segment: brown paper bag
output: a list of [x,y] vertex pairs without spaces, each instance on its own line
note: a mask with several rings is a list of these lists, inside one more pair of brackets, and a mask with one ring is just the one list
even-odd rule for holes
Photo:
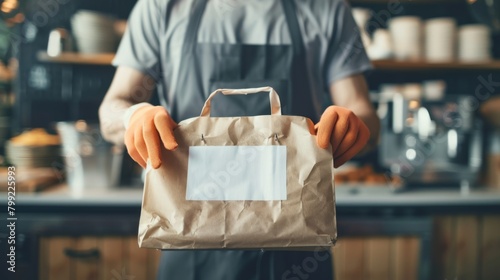
[[[207,100],[200,116],[182,121],[174,132],[179,145],[175,151],[163,151],[162,166],[156,170],[147,168],[140,220],[138,239],[140,247],[163,249],[280,248],[288,249],[328,247],[333,245],[336,237],[335,204],[333,182],[333,162],[331,150],[320,149],[317,145],[311,120],[298,116],[282,116],[279,99],[275,91],[271,87],[231,90],[222,89],[213,92]],[[217,92],[225,94],[244,94],[270,91],[271,115],[248,117],[210,117],[210,101]],[[243,159],[225,158],[222,152],[241,149],[245,152]],[[224,170],[214,170],[202,175],[208,169],[214,168],[223,166]],[[250,170],[256,170],[256,176],[245,174]],[[227,191],[227,195],[221,198],[220,194]],[[201,192],[201,198],[196,198]]]

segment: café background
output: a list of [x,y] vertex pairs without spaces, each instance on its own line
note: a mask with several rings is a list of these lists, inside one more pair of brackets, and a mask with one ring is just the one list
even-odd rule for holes
[[[500,87],[500,32],[493,27],[499,23],[489,19],[498,9],[482,10],[471,0],[400,0],[350,0],[360,20],[367,15],[362,33],[375,69],[365,74],[370,88],[370,96],[382,120],[382,135],[378,149],[353,161],[345,168],[336,171],[339,240],[333,250],[336,279],[498,279],[500,275],[500,163],[500,129],[480,112],[480,106],[497,95]],[[34,128],[43,128],[49,133],[58,134],[57,122],[90,126],[98,123],[97,110],[116,70],[110,64],[119,39],[107,41],[108,34],[93,28],[82,15],[77,22],[75,15],[82,10],[97,12],[113,18],[118,34],[136,1],[31,0],[25,1],[6,0],[0,5],[3,18],[0,37],[1,70],[0,75],[0,127],[2,166],[12,165],[7,156],[6,140]],[[117,198],[100,202],[71,205],[63,200],[68,187],[64,177],[59,177],[55,185],[26,195],[26,207],[19,206],[27,223],[33,220],[33,226],[18,228],[18,279],[76,279],[123,279],[128,276],[144,279],[154,279],[159,255],[156,250],[138,249],[136,235],[141,185],[140,173],[125,152],[121,161]],[[460,51],[460,28],[471,24],[486,24],[488,33],[487,51]],[[454,19],[454,37],[448,51],[438,51],[449,42],[447,35],[437,39],[429,34],[437,27],[417,38],[412,37],[412,23],[419,22],[423,33],[429,20],[437,18]],[[409,53],[398,53],[395,46],[386,49],[389,34],[396,45],[395,33],[407,41],[417,40],[418,44],[401,46]],[[397,31],[389,25],[390,19],[414,16],[397,27],[407,24],[410,31]],[[219,8],[222,15],[237,7],[240,0],[220,0]],[[444,163],[431,171],[424,168],[431,161]],[[50,167],[64,174],[65,162]],[[51,35],[58,38],[55,49],[50,47]],[[446,147],[438,140],[439,132],[445,135]],[[453,139],[456,143],[454,151],[448,151]],[[139,196],[136,200],[129,198],[130,193]],[[344,44],[345,48],[361,48]],[[111,197],[114,189],[108,189]]]

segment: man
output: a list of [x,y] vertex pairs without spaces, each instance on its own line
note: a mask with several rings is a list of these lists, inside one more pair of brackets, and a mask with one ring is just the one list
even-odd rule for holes
[[[173,133],[178,121],[199,115],[202,105],[209,93],[218,88],[246,88],[268,86],[275,88],[282,100],[283,113],[306,116],[316,122],[321,114],[321,119],[316,125],[318,145],[326,149],[331,143],[335,168],[351,158],[363,148],[368,149],[377,144],[379,121],[369,100],[367,86],[362,73],[372,67],[363,49],[349,6],[343,0],[249,0],[139,0],[129,19],[128,27],[114,61],[114,65],[118,66],[114,79],[99,111],[103,135],[112,142],[125,143],[131,157],[143,167],[149,162],[154,169],[161,166],[160,149],[174,150],[177,146]],[[268,251],[215,251],[163,251],[158,279],[332,279],[331,256],[326,252],[320,258],[312,252]],[[261,99],[245,100],[222,98],[213,102],[212,114],[223,116],[269,114],[269,104],[264,102],[268,95]],[[314,271],[305,273],[299,266],[309,256],[321,261]],[[147,103],[156,88],[162,106],[153,106]],[[325,102],[328,98],[336,104],[323,111]]]

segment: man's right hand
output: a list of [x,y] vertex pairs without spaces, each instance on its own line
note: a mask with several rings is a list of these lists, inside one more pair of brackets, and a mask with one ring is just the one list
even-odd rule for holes
[[172,150],[176,149],[178,145],[173,134],[173,130],[178,126],[170,116],[165,108],[161,106],[153,106],[147,103],[147,105],[137,108],[130,117],[127,128],[125,132],[125,142],[128,152],[132,159],[145,168],[149,158],[152,166],[155,170],[161,166],[161,143],[168,150]]

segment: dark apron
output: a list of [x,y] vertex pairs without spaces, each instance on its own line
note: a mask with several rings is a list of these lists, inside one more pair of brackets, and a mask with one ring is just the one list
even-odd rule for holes
[[[177,84],[179,85],[172,99],[171,114],[177,122],[189,118],[199,116],[202,107],[209,94],[219,88],[244,88],[270,86],[274,88],[280,96],[283,114],[306,116],[317,122],[317,115],[313,107],[312,97],[307,74],[307,68],[303,41],[293,3],[287,3],[292,1],[282,1],[292,41],[292,45],[256,45],[216,43],[198,43],[198,29],[208,0],[195,0],[189,20],[182,51],[182,56]],[[243,96],[216,96],[212,103],[211,116],[249,116],[269,114],[270,110],[268,95],[263,94]]]
[[[176,121],[198,116],[206,99],[211,92],[219,88],[246,88],[272,86],[278,93],[282,101],[282,114],[306,116],[315,121],[318,119],[312,104],[306,65],[304,46],[293,1],[281,0],[292,41],[292,45],[257,45],[198,43],[197,36],[200,23],[208,0],[195,0],[192,9],[184,41],[179,76],[179,89],[175,94],[170,112]],[[327,252],[226,250],[184,250],[182,251],[162,251],[158,279],[181,280],[290,279],[333,279],[331,254]],[[258,94],[243,96],[229,96],[217,95],[212,102],[211,116],[249,116],[270,114],[269,94]]]

